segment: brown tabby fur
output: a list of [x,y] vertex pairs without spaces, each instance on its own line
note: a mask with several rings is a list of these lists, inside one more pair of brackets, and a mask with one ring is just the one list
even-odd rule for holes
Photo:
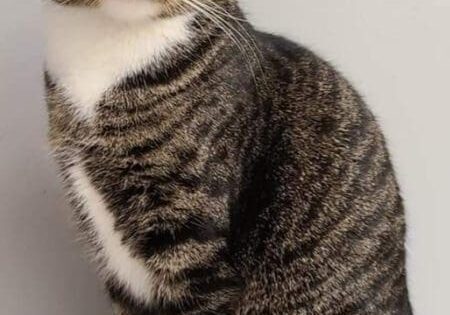
[[[210,21],[203,19],[201,29],[194,25],[197,35],[190,45],[181,47],[157,69],[149,69],[127,79],[106,93],[97,107],[97,114],[92,124],[77,118],[63,94],[63,90],[53,78],[47,76],[50,140],[64,177],[75,156],[82,162],[94,186],[101,192],[116,220],[115,228],[124,235],[123,243],[157,275],[161,292],[153,305],[139,304],[110,274],[105,283],[119,315],[186,314],[363,315],[411,315],[406,285],[404,240],[405,220],[399,190],[380,129],[361,98],[341,75],[310,51],[284,39],[257,32],[245,22],[244,27],[254,39],[258,58],[248,50],[244,53]],[[90,226],[81,213],[76,197],[72,196],[75,214],[82,232],[95,249],[96,243],[90,236]],[[224,1],[221,5],[235,16],[242,16],[236,3]],[[60,3],[97,5],[97,1],[59,1]]]

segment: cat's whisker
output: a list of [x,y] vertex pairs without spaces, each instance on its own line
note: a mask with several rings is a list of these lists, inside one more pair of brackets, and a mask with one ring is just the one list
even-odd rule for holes
[[[249,40],[228,21],[213,11],[210,10],[210,7],[196,0],[184,0],[184,2],[190,6],[195,10],[204,16],[219,27],[232,41],[234,43],[245,59],[249,70],[251,73],[256,86],[258,85],[256,73],[253,67],[253,62],[257,63],[261,71],[263,68],[260,62],[259,57],[255,52]],[[251,57],[249,54],[249,50],[252,55]]]
[[[247,48],[252,56],[248,56],[252,61],[256,62],[259,70],[265,83],[264,69],[261,62],[262,54],[254,38],[248,31],[244,25],[240,22],[245,20],[237,18],[230,14],[226,10],[210,0],[206,0],[209,4],[214,5],[214,9],[209,5],[198,0],[188,0],[194,2],[216,17],[220,21],[243,41],[243,48],[246,48],[244,53],[247,54]],[[238,29],[233,26],[232,22],[231,22],[226,19],[230,19],[240,28]],[[252,71],[254,72],[253,67],[250,60],[250,66],[252,67]]]

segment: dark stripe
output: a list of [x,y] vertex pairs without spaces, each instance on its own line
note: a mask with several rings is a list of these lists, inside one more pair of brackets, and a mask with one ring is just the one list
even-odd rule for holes
[[[380,267],[378,266],[371,269],[361,270],[358,276],[360,277],[369,273],[370,273],[371,277],[364,287],[360,287],[358,293],[353,296],[353,305],[350,303],[349,307],[344,309],[341,313],[343,315],[353,315],[360,314],[363,309],[360,304],[366,305],[371,303],[381,312],[380,307],[385,303],[376,303],[375,297],[384,286],[388,285],[394,288],[393,283],[397,281],[398,277],[393,276],[400,268],[403,268],[404,262],[404,254],[397,246],[390,246],[388,252],[384,253],[383,257],[376,261],[377,264],[380,264],[388,270],[379,271]],[[348,280],[344,287],[351,284],[357,277]]]
[[192,293],[198,296],[206,296],[209,294],[215,293],[219,291],[224,291],[230,289],[238,288],[242,283],[239,279],[235,278],[220,278],[216,276],[212,275],[212,276],[205,278],[200,281],[191,282],[189,287]]
[[173,58],[171,59],[176,61],[165,65],[164,68],[160,67],[157,69],[146,69],[140,73],[124,80],[119,87],[126,90],[135,89],[147,89],[153,86],[167,84],[182,77],[184,74],[189,72],[192,68],[197,66],[202,67],[201,63],[205,59],[207,54],[215,47],[218,41],[222,38],[222,34],[218,33],[217,35],[213,35],[206,39],[204,39],[197,43],[194,48],[186,46],[182,48],[178,48],[178,57]]
[[[368,259],[368,265],[356,269],[346,276],[345,282],[339,279],[332,279],[335,275],[333,271],[326,279],[328,281],[321,281],[320,285],[312,286],[310,282],[306,285],[300,286],[293,292],[289,292],[290,295],[298,296],[292,309],[298,309],[310,305],[314,305],[330,298],[330,305],[337,305],[334,303],[339,303],[338,305],[343,306],[344,301],[341,299],[337,300],[338,297],[344,295],[351,299],[348,303],[356,307],[359,301],[368,299],[376,293],[374,287],[379,282],[383,282],[391,277],[391,272],[394,272],[397,265],[392,263],[400,260],[401,255],[399,252],[398,244],[393,243],[385,249],[378,248],[377,254],[380,254],[381,249],[383,257],[379,257],[376,260]],[[364,286],[358,286],[351,290],[348,290],[349,287],[355,286],[355,282],[362,276],[366,275],[372,271],[376,271],[372,274],[372,281],[369,280]],[[359,309],[350,307],[346,312],[336,312],[336,314],[343,315],[350,315],[349,312],[355,311],[354,315],[360,314]],[[389,270],[379,271],[380,267],[385,267]],[[328,287],[323,285],[328,283]]]
[[[385,219],[384,223],[388,219],[384,208],[385,204],[382,202],[367,215],[367,213],[362,217],[358,217],[353,223],[352,228],[347,231],[336,239],[334,239],[332,251],[330,253],[330,257],[344,257],[338,253],[340,253],[342,249],[342,242],[355,242],[373,237],[373,232]],[[343,216],[343,217],[338,224],[334,225],[331,229],[325,230],[322,236],[314,241],[308,243],[295,249],[286,252],[283,258],[283,262],[287,265],[293,264],[302,257],[310,257],[315,250],[321,246],[328,237],[340,227],[339,223],[343,222],[348,216]],[[401,199],[397,196],[393,209],[396,209],[401,203]],[[377,255],[379,253],[374,251],[373,255]],[[360,226],[363,226],[362,230]]]
[[192,216],[187,221],[175,226],[171,229],[156,230],[147,232],[143,234],[139,234],[136,243],[140,253],[147,259],[157,254],[161,253],[178,245],[192,241],[203,243],[220,240],[227,236],[227,231],[217,226],[215,222],[202,217]]
[[[145,139],[145,141],[141,144],[135,147],[141,146],[145,147],[148,142],[154,142],[161,138],[168,138],[168,140],[172,139],[177,129],[187,125],[195,118],[197,118],[197,110],[200,106],[203,108],[211,103],[201,99],[201,101],[193,102],[190,106],[183,109],[184,112],[180,112],[177,119],[173,121],[170,125],[159,132],[156,138]],[[166,121],[160,117],[155,117],[159,121],[152,122],[151,120],[147,121],[145,120],[138,123],[131,123],[125,127],[118,128],[115,126],[107,125],[101,128],[100,135],[108,139],[116,137],[118,138],[127,137],[127,133],[136,132],[134,133],[142,132],[144,136],[150,127],[155,130]],[[155,106],[159,106],[161,104],[155,104]],[[126,121],[125,117],[124,121]]]

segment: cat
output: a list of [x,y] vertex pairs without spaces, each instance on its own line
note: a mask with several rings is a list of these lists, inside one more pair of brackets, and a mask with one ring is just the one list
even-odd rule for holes
[[308,49],[281,37],[259,32],[249,25],[236,0],[51,0],[44,4],[47,17],[47,53],[45,74],[49,119],[49,140],[67,190],[74,217],[117,315],[296,314],[300,315],[412,314],[406,282],[405,259],[405,221],[403,204],[382,133],[374,117],[360,96],[342,75]]

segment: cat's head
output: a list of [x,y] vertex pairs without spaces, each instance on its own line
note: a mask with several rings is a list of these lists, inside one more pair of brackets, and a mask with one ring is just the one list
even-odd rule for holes
[[235,2],[237,0],[50,0],[60,5],[72,7],[79,7],[90,8],[102,11],[107,15],[114,18],[124,20],[136,20],[148,18],[154,18],[162,16],[168,16],[194,10],[198,11],[202,10],[206,7],[212,8],[216,8],[222,4]]

